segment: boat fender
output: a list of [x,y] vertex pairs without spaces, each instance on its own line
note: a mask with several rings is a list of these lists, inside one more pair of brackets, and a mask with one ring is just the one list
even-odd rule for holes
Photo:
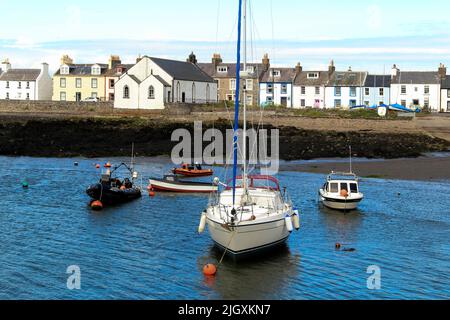
[[294,229],[292,219],[289,215],[286,215],[285,220],[286,227],[289,232],[292,233],[293,229]]
[[98,201],[93,201],[91,204],[91,209],[95,211],[101,211],[103,208],[103,204],[102,202],[97,200]]
[[207,221],[206,213],[203,213],[201,217],[199,226],[198,231],[199,234],[202,234],[204,232],[206,225],[206,219]]
[[300,219],[298,213],[294,213],[294,215],[292,217],[294,228],[298,231],[300,228]]

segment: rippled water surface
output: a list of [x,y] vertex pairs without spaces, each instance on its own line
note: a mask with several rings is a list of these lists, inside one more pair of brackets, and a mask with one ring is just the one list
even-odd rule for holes
[[[357,212],[342,214],[319,208],[317,204],[317,188],[323,184],[323,175],[283,172],[279,177],[283,185],[287,187],[295,203],[303,211],[301,231],[292,235],[287,245],[267,257],[239,262],[226,260],[215,279],[205,279],[200,270],[206,262],[217,262],[221,255],[214,249],[207,233],[200,236],[196,233],[200,214],[207,204],[207,197],[159,195],[152,199],[146,196],[132,203],[94,213],[87,206],[89,200],[84,189],[99,178],[94,164],[106,160],[42,159],[0,157],[1,194],[0,235],[0,299],[425,299],[450,298],[450,182],[428,182],[373,180],[363,180],[362,188],[367,197]],[[170,167],[167,159],[138,159],[137,169],[144,177],[157,176]],[[367,267],[378,264],[382,271],[382,290],[373,291],[367,289]],[[66,288],[67,277],[66,270],[69,265],[78,265],[81,269],[81,290],[71,291]],[[346,248],[355,248],[354,252],[335,251],[335,242],[342,242]],[[22,189],[21,183],[26,178],[30,184],[29,190]],[[79,167],[74,167],[74,161],[79,161]]]

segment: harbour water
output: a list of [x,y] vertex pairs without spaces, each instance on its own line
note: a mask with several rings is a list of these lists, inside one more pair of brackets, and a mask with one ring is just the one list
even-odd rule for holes
[[[265,258],[238,262],[225,260],[214,280],[206,278],[201,273],[202,266],[209,262],[217,263],[221,256],[214,248],[208,234],[198,235],[197,230],[200,214],[207,204],[208,196],[178,196],[158,194],[153,198],[146,196],[135,202],[94,213],[89,209],[85,188],[100,178],[94,164],[111,160],[114,164],[127,159],[49,159],[0,157],[1,194],[0,233],[0,299],[435,299],[450,299],[450,182],[403,181],[375,179],[363,179],[361,185],[366,198],[358,211],[346,215],[318,207],[317,191],[324,181],[323,175],[294,172],[282,172],[279,177],[282,185],[287,187],[296,205],[302,212],[302,229],[291,237],[287,245]],[[168,159],[163,158],[137,159],[137,169],[144,178],[159,176],[170,167]],[[67,290],[67,266],[78,265],[81,270],[81,290]],[[381,290],[367,289],[367,267],[375,265],[381,269]],[[354,252],[336,251],[335,242],[341,242],[344,248],[355,248]],[[24,179],[31,185],[28,189],[21,188]]]

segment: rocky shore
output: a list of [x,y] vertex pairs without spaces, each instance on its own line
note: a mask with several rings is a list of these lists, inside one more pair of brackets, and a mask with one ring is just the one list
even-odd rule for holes
[[[131,143],[134,142],[137,156],[146,156],[169,155],[176,143],[171,141],[172,131],[183,128],[193,132],[194,120],[202,120],[200,116],[180,117],[155,116],[151,117],[110,117],[104,116],[92,117],[74,116],[28,115],[2,114],[0,118],[0,154],[10,156],[61,157],[98,157],[129,156]],[[371,130],[366,123],[362,129],[355,120],[354,125],[349,122],[347,131],[326,123],[327,119],[314,119],[321,124],[317,129],[294,123],[292,119],[270,121],[265,118],[265,129],[280,128],[280,157],[285,160],[293,160],[321,158],[336,158],[348,156],[348,146],[352,145],[354,157],[379,158],[391,158],[417,157],[424,153],[431,152],[447,151],[450,145],[448,141],[434,137],[419,130],[401,130],[397,121],[391,121],[394,130]],[[210,117],[203,119],[203,130],[214,127],[224,132],[231,127],[228,119],[214,119]],[[375,126],[380,127],[382,123],[378,122]],[[308,119],[300,119],[306,123]],[[389,123],[382,125],[389,127]],[[410,123],[405,128],[410,128]]]

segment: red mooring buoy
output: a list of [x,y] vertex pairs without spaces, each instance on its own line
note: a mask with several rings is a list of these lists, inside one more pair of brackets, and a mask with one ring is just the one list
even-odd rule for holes
[[150,192],[149,190],[149,196],[151,197],[155,197],[156,195],[156,193],[155,192],[151,190]]
[[215,265],[211,264],[208,264],[204,266],[203,270],[203,274],[206,276],[215,276],[217,272],[217,267]]
[[103,204],[102,202],[97,200],[98,201],[93,201],[91,204],[91,209],[95,211],[101,211],[103,208]]

